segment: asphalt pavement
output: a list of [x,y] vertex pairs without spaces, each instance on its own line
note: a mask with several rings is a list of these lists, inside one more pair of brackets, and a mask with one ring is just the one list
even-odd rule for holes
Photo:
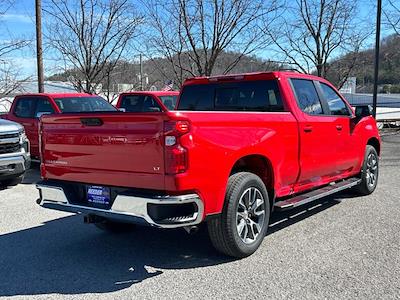
[[120,234],[111,234],[100,231],[92,225],[84,224],[81,216],[44,209],[36,204],[37,193],[34,184],[39,178],[37,166],[29,172],[21,185],[0,189],[0,298],[13,296],[26,299],[252,299],[400,299],[400,132],[385,132],[379,182],[376,192],[368,197],[355,197],[348,193],[332,196],[298,209],[273,215],[269,232],[259,250],[249,258],[238,260],[229,259],[215,252],[204,230],[194,235],[188,235],[182,230],[158,230],[150,228],[139,228],[131,232]]

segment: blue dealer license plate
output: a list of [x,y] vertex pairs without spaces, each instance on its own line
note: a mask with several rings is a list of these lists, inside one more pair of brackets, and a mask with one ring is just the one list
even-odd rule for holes
[[87,189],[87,200],[89,203],[103,205],[109,205],[110,203],[110,188],[106,187],[98,186],[88,186]]

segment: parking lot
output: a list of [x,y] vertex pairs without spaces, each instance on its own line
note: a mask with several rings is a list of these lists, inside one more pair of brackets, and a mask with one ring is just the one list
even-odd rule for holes
[[334,299],[340,298],[381,299],[400,299],[400,134],[386,131],[383,145],[379,184],[375,193],[367,197],[354,198],[348,193],[333,196],[292,211],[277,213],[272,217],[269,233],[258,251],[250,257],[242,260],[233,260],[215,253],[204,230],[194,235],[188,235],[182,230],[157,230],[150,228],[139,228],[132,232],[120,234],[111,234],[100,231],[92,225],[83,224],[83,217],[41,208],[36,204],[37,193],[34,184],[39,178],[38,166],[31,169],[21,185],[0,189],[0,297],[61,299],[66,298],[104,299],[211,298],[222,299],[247,298]]

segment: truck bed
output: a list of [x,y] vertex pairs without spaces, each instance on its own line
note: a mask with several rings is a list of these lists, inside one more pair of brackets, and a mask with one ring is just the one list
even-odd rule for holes
[[115,112],[117,113],[97,113],[71,114],[43,117],[40,128],[42,132],[41,149],[45,149],[42,155],[42,176],[47,179],[53,179],[85,183],[126,187],[139,187],[145,189],[151,189],[164,190],[164,164],[163,139],[164,122],[168,117],[162,113],[131,114]]

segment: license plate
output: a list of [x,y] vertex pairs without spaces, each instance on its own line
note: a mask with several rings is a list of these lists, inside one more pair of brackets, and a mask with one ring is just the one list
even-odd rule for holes
[[109,205],[110,203],[110,188],[99,186],[88,186],[87,189],[87,199],[89,203],[103,205]]

